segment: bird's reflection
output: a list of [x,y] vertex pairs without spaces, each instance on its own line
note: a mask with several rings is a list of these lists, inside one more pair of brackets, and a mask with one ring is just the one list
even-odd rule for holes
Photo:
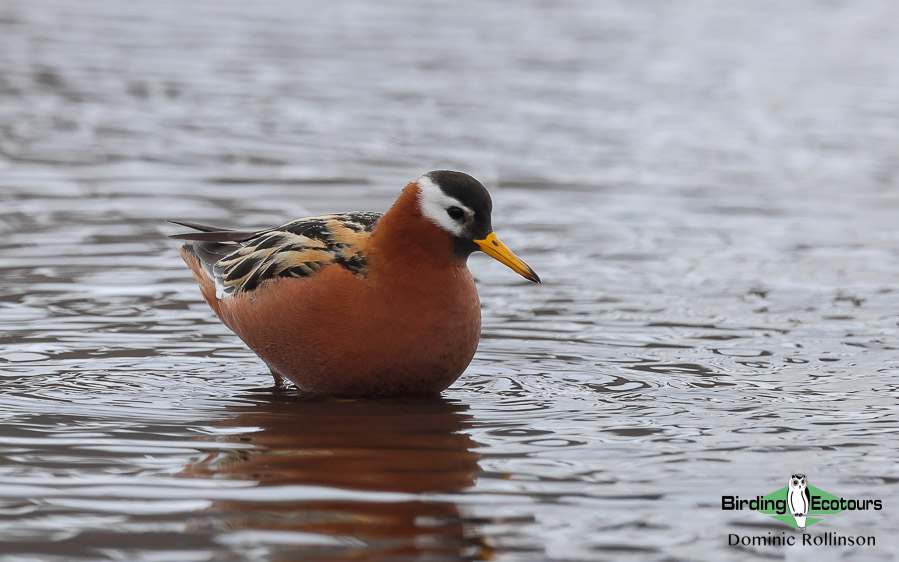
[[[304,485],[363,492],[397,492],[413,494],[458,492],[474,484],[480,455],[472,450],[479,445],[464,431],[471,425],[467,406],[441,399],[363,400],[307,400],[285,393],[253,395],[254,404],[236,409],[236,415],[215,425],[247,429],[225,438],[251,444],[254,448],[213,454],[187,466],[181,474],[186,477],[251,480],[262,486]],[[219,500],[213,507],[222,512],[221,522],[228,528],[313,533],[341,539],[342,546],[316,552],[303,551],[308,555],[339,558],[363,556],[470,556],[481,550],[477,537],[467,537],[455,503],[422,497],[381,500],[360,492],[360,499],[240,502]]]

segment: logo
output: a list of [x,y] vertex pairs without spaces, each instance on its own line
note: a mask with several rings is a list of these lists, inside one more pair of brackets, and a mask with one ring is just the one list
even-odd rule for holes
[[[763,496],[747,499],[736,496],[726,495],[722,496],[722,510],[727,511],[753,510],[770,517],[803,532],[809,527],[835,514],[845,511],[868,510],[880,511],[883,507],[881,499],[848,499],[840,497],[810,485],[805,474],[791,474],[786,486]],[[783,533],[779,536],[768,533],[768,536],[741,536],[733,534],[729,535],[729,545],[745,545],[790,546],[795,544],[852,546],[875,545],[875,536],[843,537],[829,531],[820,536],[813,536],[803,533],[801,542],[796,541],[796,537]]]

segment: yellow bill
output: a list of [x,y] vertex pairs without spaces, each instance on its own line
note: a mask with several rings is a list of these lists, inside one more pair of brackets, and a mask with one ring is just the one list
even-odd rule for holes
[[501,242],[492,231],[486,238],[472,241],[479,246],[482,251],[491,257],[504,264],[525,278],[536,283],[540,283],[540,279],[530,266],[518,257]]

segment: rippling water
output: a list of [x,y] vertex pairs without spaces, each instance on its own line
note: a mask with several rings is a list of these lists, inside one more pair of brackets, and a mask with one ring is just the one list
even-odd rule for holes
[[[899,553],[893,534],[899,522],[897,386],[899,367],[899,62],[898,7],[892,1],[753,3],[587,1],[502,3],[334,2],[329,4],[46,0],[0,2],[0,469],[0,553],[15,559],[211,560],[309,557],[543,560],[782,558],[890,559]],[[316,212],[386,209],[403,184],[426,170],[445,167],[469,171],[493,190],[497,233],[541,274],[545,285],[534,287],[486,257],[471,258],[485,310],[482,344],[470,369],[440,400],[306,401],[291,391],[273,392],[266,369],[209,311],[167,235],[169,216],[240,227],[268,226]],[[796,471],[807,472],[811,484],[845,497],[882,497],[885,509],[832,515],[809,531],[877,536],[876,548],[728,548],[727,533],[779,533],[789,528],[759,514],[720,511],[720,495],[753,496],[779,488]]]

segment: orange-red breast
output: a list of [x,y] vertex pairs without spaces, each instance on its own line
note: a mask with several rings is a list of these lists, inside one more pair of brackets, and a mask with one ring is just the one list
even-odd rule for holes
[[481,320],[478,293],[466,263],[469,255],[480,249],[526,278],[539,283],[537,274],[495,237],[491,224],[492,200],[483,185],[466,173],[434,170],[409,183],[387,213],[352,212],[299,219],[275,228],[250,232],[227,230],[188,222],[171,221],[198,231],[171,237],[188,241],[179,250],[191,270],[209,307],[268,365],[278,385],[285,377],[309,394],[348,396],[374,396],[440,393],[460,376],[472,359],[479,340]]

